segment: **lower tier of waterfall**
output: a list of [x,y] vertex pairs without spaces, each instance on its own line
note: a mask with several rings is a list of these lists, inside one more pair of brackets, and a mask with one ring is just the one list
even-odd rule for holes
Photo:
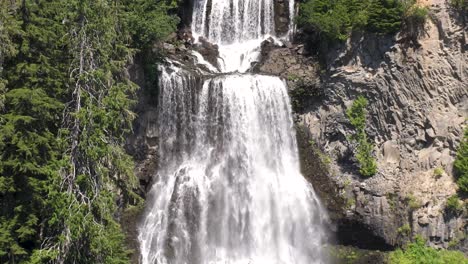
[[142,263],[200,264],[216,263],[231,264],[302,264],[323,263],[320,247],[324,236],[321,225],[324,214],[311,186],[300,173],[296,142],[287,87],[281,79],[272,76],[231,74],[210,78],[204,81],[175,66],[161,68],[158,122],[159,126],[159,166],[153,187],[149,195],[146,215],[140,231]]

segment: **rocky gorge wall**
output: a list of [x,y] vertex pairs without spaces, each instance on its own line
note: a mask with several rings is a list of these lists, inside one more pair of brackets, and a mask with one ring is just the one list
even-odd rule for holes
[[[410,41],[405,34],[399,33],[395,38],[361,34],[354,34],[346,43],[327,53],[326,71],[319,74],[311,72],[314,63],[304,64],[303,47],[299,44],[269,52],[257,69],[266,73],[276,73],[280,68],[290,84],[293,101],[297,95],[303,96],[296,115],[301,146],[312,145],[318,154],[316,159],[325,159],[326,169],[321,171],[304,172],[319,190],[328,187],[322,192],[322,198],[331,210],[333,219],[337,225],[337,235],[342,242],[367,247],[373,245],[382,249],[388,249],[404,243],[411,237],[418,234],[428,239],[430,245],[439,248],[448,248],[449,244],[467,252],[468,248],[466,237],[468,225],[466,215],[452,215],[445,210],[446,200],[458,191],[453,178],[453,163],[468,115],[468,60],[466,39],[467,29],[460,14],[451,8],[445,0],[423,1],[430,9],[430,17],[415,42]],[[354,132],[346,116],[346,110],[360,94],[369,100],[367,127],[367,133],[373,139],[379,172],[367,180],[359,176],[353,154],[355,148],[348,139]],[[443,168],[443,175],[434,175],[437,168]],[[302,157],[307,164],[310,154]],[[304,83],[309,83],[305,90],[316,92],[304,91]],[[327,175],[318,178],[318,174]]]
[[[294,110],[303,173],[313,184],[330,213],[330,229],[335,233],[339,243],[369,249],[389,250],[408,241],[411,236],[418,234],[427,238],[431,247],[446,248],[450,245],[468,253],[467,233],[468,229],[467,215],[452,215],[445,210],[447,198],[457,192],[452,170],[455,155],[468,115],[468,81],[467,27],[460,16],[443,0],[422,1],[430,7],[430,16],[416,42],[411,42],[401,33],[395,37],[355,34],[345,43],[329,51],[325,65],[320,66],[316,58],[308,55],[304,43],[299,41],[278,46],[267,40],[262,47],[262,61],[253,67],[255,72],[278,75],[288,82]],[[142,196],[147,191],[157,168],[157,88],[145,85],[143,68],[137,63],[129,69],[134,80],[142,86],[136,111],[138,115],[133,136],[128,139],[128,148],[137,160],[136,172],[140,179]],[[379,173],[368,179],[360,177],[354,156],[355,145],[347,139],[355,132],[346,116],[346,110],[360,94],[369,100],[367,132],[374,143]],[[184,26],[175,43],[161,45],[167,57],[185,64],[189,68],[196,69],[196,60],[190,53],[190,49],[198,49],[206,58],[216,53],[216,47],[194,47],[190,41],[190,34]],[[289,22],[282,14],[278,19],[278,33],[285,29]],[[287,1],[279,0],[277,8],[284,8],[283,14],[287,14]],[[435,176],[435,168],[443,168],[444,174]]]

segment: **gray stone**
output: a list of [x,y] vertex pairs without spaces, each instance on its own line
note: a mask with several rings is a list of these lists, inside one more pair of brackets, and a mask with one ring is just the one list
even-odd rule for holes
[[176,50],[175,46],[171,44],[167,43],[163,43],[163,49],[170,54],[175,54]]
[[[298,123],[309,128],[314,141],[332,158],[333,175],[329,175],[329,181],[339,183],[343,176],[352,179],[351,186],[360,186],[360,190],[350,189],[358,197],[365,196],[366,205],[357,202],[355,209],[342,214],[346,221],[356,221],[366,226],[390,245],[405,243],[398,234],[398,228],[405,223],[412,225],[414,234],[419,234],[428,239],[428,244],[437,247],[446,247],[454,229],[466,233],[467,219],[460,216],[449,219],[443,216],[446,199],[457,192],[453,177],[444,176],[439,179],[433,176],[435,167],[443,166],[450,176],[457,147],[462,136],[462,127],[468,125],[465,118],[468,114],[468,83],[464,77],[468,76],[468,53],[463,51],[462,42],[454,36],[466,31],[459,18],[450,9],[447,2],[442,0],[428,0],[439,7],[425,26],[426,33],[417,37],[417,43],[408,43],[400,33],[396,41],[389,37],[378,37],[355,33],[347,43],[328,53],[327,62],[327,73],[321,76],[324,96],[308,104],[306,113],[298,113]],[[360,176],[354,154],[356,145],[347,139],[355,132],[346,119],[336,118],[345,115],[346,110],[359,95],[365,96],[369,101],[366,131],[374,144],[379,173],[367,179]],[[411,213],[405,200],[414,196],[423,207]],[[338,156],[330,142],[335,146],[346,146]],[[410,214],[419,215],[413,219]],[[468,252],[468,244],[463,249]],[[340,224],[345,220],[337,219]]]
[[418,224],[421,226],[427,226],[429,224],[429,220],[427,215],[423,215],[419,218],[418,219]]

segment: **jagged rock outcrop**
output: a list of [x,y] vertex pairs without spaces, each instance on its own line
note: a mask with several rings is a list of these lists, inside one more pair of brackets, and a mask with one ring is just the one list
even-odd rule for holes
[[262,43],[261,61],[253,69],[254,72],[270,74],[281,77],[288,81],[288,85],[294,90],[295,84],[299,81],[306,83],[313,83],[317,81],[319,76],[317,74],[319,67],[315,58],[303,56],[305,52],[303,44],[295,45],[288,44],[288,47],[283,47],[279,48],[275,45],[274,40],[270,39]]
[[[456,216],[448,214],[445,209],[446,199],[456,193],[457,188],[453,178],[452,168],[455,155],[468,114],[468,55],[465,51],[467,30],[458,14],[443,0],[426,1],[430,7],[431,18],[426,23],[423,31],[419,33],[418,43],[409,42],[407,36],[400,34],[395,38],[355,34],[348,42],[329,53],[327,74],[322,74],[321,88],[324,94],[306,105],[297,116],[299,125],[305,127],[318,149],[331,158],[328,180],[335,185],[336,193],[328,192],[322,197],[330,208],[330,199],[335,205],[344,199],[341,216],[335,215],[339,233],[340,227],[346,229],[347,225],[358,225],[356,232],[367,230],[384,241],[389,248],[404,242],[412,235],[419,234],[427,238],[430,245],[446,249],[450,241],[460,241],[459,248],[468,252],[466,216]],[[360,94],[369,99],[367,132],[374,142],[379,171],[375,176],[365,179],[358,175],[353,156],[354,146],[347,140],[354,131],[346,117],[345,111]],[[257,66],[264,71],[273,73],[278,60],[293,60],[295,56],[288,56],[285,51],[276,50],[269,53],[273,57],[275,52],[281,54],[263,61],[266,65]],[[323,179],[311,177],[314,184],[323,185]],[[444,169],[444,174],[436,176],[434,170],[439,167]],[[283,68],[295,67],[296,62],[287,64]],[[353,237],[352,231],[347,238]],[[309,144],[307,140],[301,144]]]

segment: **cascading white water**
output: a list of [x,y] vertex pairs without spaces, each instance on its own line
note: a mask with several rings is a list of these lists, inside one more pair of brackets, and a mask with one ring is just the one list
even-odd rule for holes
[[[160,95],[158,106],[159,166],[154,184],[149,194],[146,214],[139,231],[139,240],[141,244],[141,263],[146,264],[301,264],[325,263],[320,249],[324,238],[322,223],[325,215],[311,186],[300,173],[296,142],[286,84],[277,77],[247,74],[228,74],[210,77],[203,81],[177,66],[161,66]],[[244,40],[249,41],[263,39],[265,32],[272,32],[273,0],[212,0],[211,15],[208,16],[206,0],[199,0],[194,9],[194,31],[201,30],[212,41],[242,44]],[[245,22],[247,10],[262,14],[262,19]],[[245,23],[228,32],[223,31],[224,26]]]
[[257,60],[260,53],[260,44],[266,39],[275,35],[274,10],[274,4],[272,0],[200,0],[195,2],[192,27],[192,32],[196,40],[201,37],[218,46],[219,56],[218,64],[222,72],[235,72],[233,71],[245,72],[251,67],[251,63]]

